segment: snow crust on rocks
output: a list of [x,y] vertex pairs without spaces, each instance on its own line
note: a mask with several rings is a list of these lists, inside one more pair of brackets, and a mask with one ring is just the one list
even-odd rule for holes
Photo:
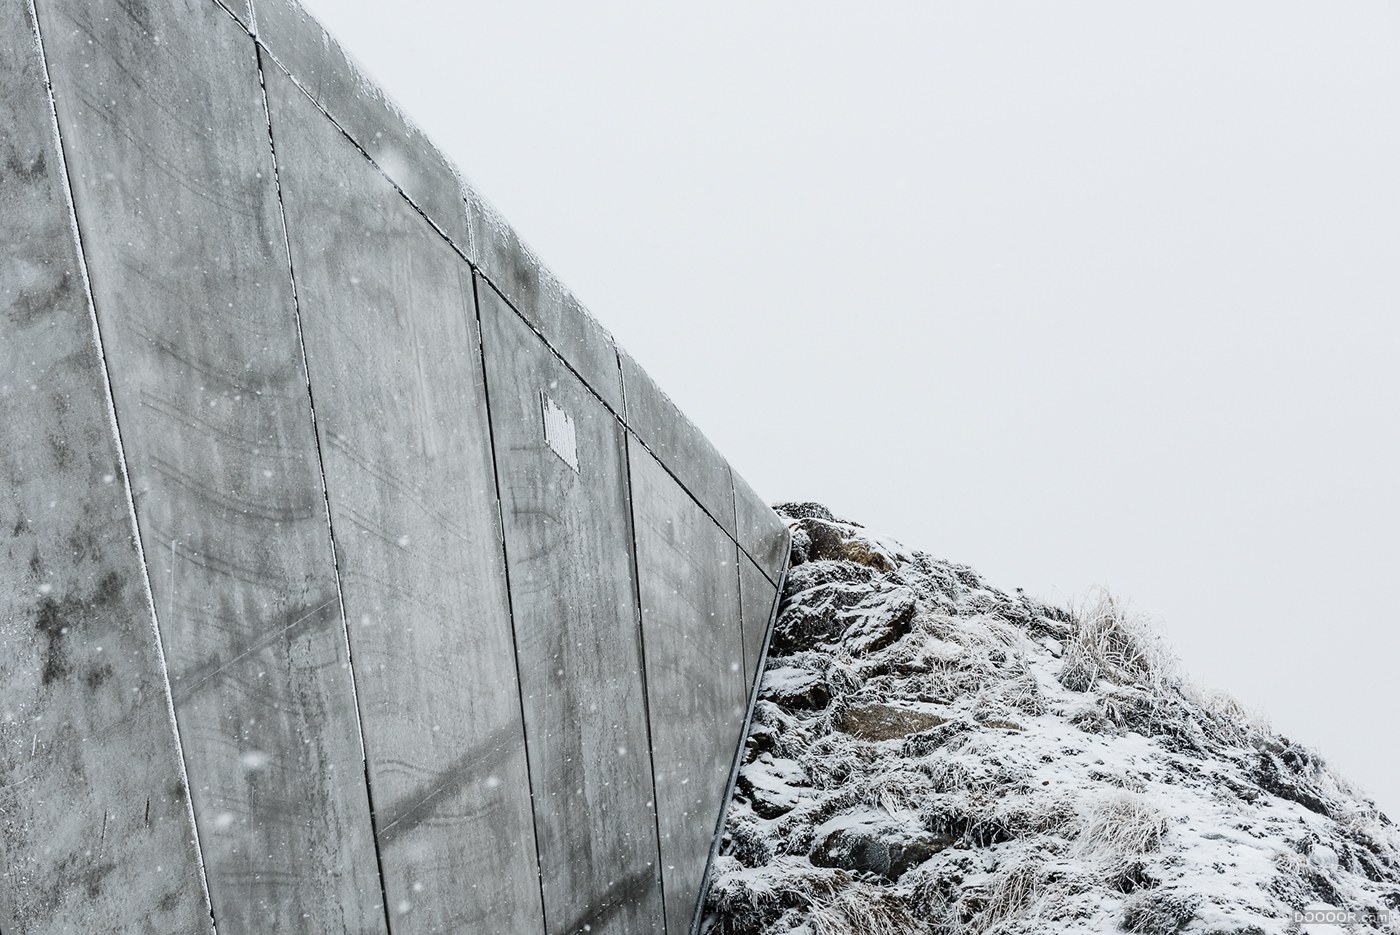
[[1142,935],[1257,935],[1346,929],[1293,921],[1293,909],[1336,908],[1358,913],[1350,931],[1400,933],[1400,835],[1387,817],[1311,751],[1274,732],[1224,694],[1205,692],[1186,680],[1149,625],[1104,594],[1071,611],[995,589],[969,568],[904,548],[812,503],[779,506],[794,530],[793,556],[734,797],[730,803],[701,928],[711,935],[951,935],[1130,932]]

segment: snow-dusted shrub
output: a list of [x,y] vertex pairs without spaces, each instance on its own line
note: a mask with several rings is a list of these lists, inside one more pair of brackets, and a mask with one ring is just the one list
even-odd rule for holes
[[[1007,841],[1037,835],[1072,836],[1080,820],[1080,816],[1073,802],[1067,799],[1025,793],[1012,797],[1003,796],[991,810],[992,820],[1001,830],[1002,835]],[[1053,842],[1046,842],[1046,846],[1057,847]]]
[[1114,862],[1119,862],[1156,851],[1162,844],[1168,833],[1168,819],[1143,796],[1125,793],[1102,799],[1092,805],[1081,818],[1076,829],[1076,852],[1082,856],[1099,858]]
[[1197,720],[1186,707],[1186,703],[1174,689],[1157,690],[1147,687],[1100,682],[1097,688],[1086,695],[1086,704],[1071,715],[1071,722],[1089,732],[1122,734],[1134,732],[1147,736],[1171,738],[1167,742],[1177,749],[1200,750],[1208,741]]
[[926,921],[937,935],[951,935],[962,931],[964,927],[954,906],[961,894],[965,874],[962,869],[952,864],[930,861],[906,875],[902,881],[908,888],[907,903],[911,911],[918,917]]
[[855,882],[850,874],[838,869],[813,867],[805,858],[777,857],[769,866],[759,869],[743,868],[731,858],[723,855],[716,859],[713,882],[707,899],[708,915],[706,929],[718,935],[758,935],[793,910],[822,904],[835,899]]
[[922,935],[929,932],[926,923],[912,915],[904,900],[875,888],[858,885],[826,899],[815,900],[808,911],[807,916],[813,935]]
[[1142,859],[1133,858],[1125,861],[1112,868],[1106,878],[1107,885],[1114,891],[1127,894],[1154,887],[1160,882]]
[[972,707],[973,716],[984,722],[991,720],[1010,721],[1019,715],[1040,716],[1048,710],[1039,682],[1022,657],[1016,657],[1002,679],[980,688]]
[[1194,917],[1203,899],[1198,895],[1165,890],[1151,890],[1132,895],[1125,904],[1122,919],[1122,928],[1137,935],[1177,935]]
[[1116,725],[1096,698],[1091,697],[1088,701],[1075,707],[1067,712],[1067,718],[1068,722],[1079,729],[1089,733],[1101,733],[1110,734],[1116,732]]
[[965,790],[973,790],[980,786],[987,789],[991,784],[987,768],[981,764],[970,763],[963,758],[943,751],[924,758],[918,765],[919,769],[929,777],[934,793],[949,793]]
[[933,783],[926,774],[911,767],[904,767],[886,772],[881,772],[860,787],[861,803],[879,808],[891,813],[917,811],[933,794]]
[[992,796],[1005,793],[1020,777],[1016,769],[995,761],[985,755],[984,742],[967,739],[962,743],[948,744],[942,749],[919,760],[918,768],[928,775],[936,792]]
[[816,785],[823,788],[839,788],[852,777],[860,774],[862,765],[870,759],[872,753],[865,745],[839,734],[828,734],[813,742],[803,753],[799,761],[803,763]]
[[1013,863],[995,874],[983,893],[974,903],[980,905],[969,928],[969,933],[984,933],[994,930],[1006,922],[1024,916],[1039,896],[1042,889],[1040,872],[1044,862],[1040,855],[1031,854]]
[[[1281,849],[1272,856],[1277,872],[1269,884],[1271,891],[1290,909],[1302,909],[1320,899],[1325,900],[1330,896],[1335,897],[1335,889],[1327,878],[1302,854],[1295,850]],[[1305,848],[1305,844],[1298,845]]]
[[744,817],[733,817],[726,825],[724,842],[726,854],[745,867],[755,867],[768,863],[774,856],[773,839],[751,814]]
[[1231,744],[1247,746],[1257,738],[1272,734],[1270,726],[1263,716],[1247,708],[1228,692],[1203,686],[1193,680],[1183,680],[1180,686],[1181,695],[1187,703],[1194,705],[1216,729],[1222,739]]
[[752,741],[757,730],[765,731],[764,740],[758,749],[770,751],[785,758],[795,758],[805,752],[812,742],[813,736],[804,723],[786,712],[776,704],[760,698],[754,708],[750,737]]
[[1100,592],[1077,615],[1078,623],[1064,651],[1059,682],[1073,691],[1088,691],[1102,678],[1121,684],[1134,684],[1160,693],[1171,679],[1175,668],[1174,661],[1145,617],[1130,614],[1118,600],[1106,592]]
[[722,855],[715,860],[713,881],[707,900],[711,915],[712,930],[729,935],[755,935],[763,931],[765,924],[780,907],[772,876],[747,872],[732,856]]

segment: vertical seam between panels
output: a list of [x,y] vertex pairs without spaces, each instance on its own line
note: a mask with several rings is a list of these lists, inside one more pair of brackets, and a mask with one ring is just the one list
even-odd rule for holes
[[132,539],[136,549],[162,680],[163,695],[180,768],[180,782],[185,795],[185,809],[191,831],[202,895],[209,914],[211,931],[217,931],[204,857],[194,810],[186,760],[171,689],[169,671],[156,607],[150,582],[149,568],[141,538],[139,522],[109,368],[88,267],[71,175],[64,149],[62,131],[37,8],[37,0],[27,0],[48,101],[64,196],[68,210],[77,261],[88,305],[91,328],[100,366],[108,418],[117,452]]
[[374,800],[348,622],[342,589],[340,568],[321,443],[302,324],[299,295],[296,282],[288,228],[263,65],[262,47],[254,42],[258,74],[267,129],[274,184],[282,230],[292,297],[298,347],[305,377],[313,440],[316,452],[318,475],[321,487],[338,606],[341,618],[357,736],[359,740],[369,817],[386,932],[393,932],[382,856],[378,836]]
[[667,915],[664,871],[666,862],[662,854],[662,838],[660,830],[660,813],[653,733],[650,712],[650,686],[647,674],[645,618],[640,581],[640,553],[638,543],[637,522],[632,475],[632,446],[629,442],[628,433],[624,432],[624,474],[627,487],[628,517],[631,535],[630,561],[637,609],[636,620],[639,640],[643,711],[647,734],[648,752],[652,778],[652,804],[657,846],[657,874],[662,910],[662,931],[666,932]]
[[538,801],[534,788],[534,775],[526,732],[524,693],[520,669],[520,656],[505,530],[502,491],[494,436],[485,350],[485,339],[480,310],[476,270],[468,264],[471,291],[472,313],[477,325],[478,357],[480,364],[487,419],[488,447],[490,451],[504,576],[520,717],[522,741],[525,753],[528,788],[532,820],[531,829],[535,852],[537,879],[539,887],[542,929],[548,932],[544,891],[542,860],[539,847],[538,817],[536,811]]

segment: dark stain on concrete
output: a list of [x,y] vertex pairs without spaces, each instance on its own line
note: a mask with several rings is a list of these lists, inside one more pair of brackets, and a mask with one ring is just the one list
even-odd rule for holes
[[84,676],[84,681],[90,690],[95,691],[110,678],[114,673],[113,667],[107,663],[102,665],[89,667]]
[[71,550],[74,562],[94,561],[99,560],[101,555],[101,544],[91,530],[84,527],[75,527],[66,538],[66,542]]
[[72,460],[72,448],[67,438],[56,434],[48,436],[48,442],[56,468],[60,471],[67,470]]
[[73,290],[73,277],[71,271],[64,269],[51,286],[40,291],[22,290],[17,294],[10,306],[8,316],[13,323],[21,327],[26,327],[46,313],[52,311],[66,308],[66,299]]
[[336,593],[332,592],[313,605],[300,605],[284,613],[263,631],[251,637],[234,641],[221,650],[210,654],[182,672],[173,674],[170,682],[174,702],[177,707],[200,691],[206,691],[218,684],[238,665],[257,658],[257,654],[278,643],[289,641],[303,632],[320,628],[340,625],[341,620]]
[[467,751],[414,792],[379,810],[380,826],[376,834],[381,843],[386,845],[416,828],[433,815],[439,802],[449,801],[471,782],[485,778],[503,765],[511,754],[520,748],[524,741],[523,731],[519,722],[511,722],[491,733],[482,743]]
[[[70,674],[73,669],[68,649],[73,625],[95,609],[120,605],[124,586],[121,576],[115,572],[108,572],[99,582],[93,593],[86,598],[68,596],[58,601],[48,595],[41,596],[35,617],[35,628],[46,638],[41,683],[47,685]],[[98,685],[106,677],[99,674]],[[91,670],[85,677],[91,680]]]
[[615,881],[597,902],[572,922],[555,930],[572,935],[593,931],[600,931],[611,918],[628,906],[639,904],[658,884],[658,868],[648,867],[629,876]]
[[36,618],[35,626],[46,638],[42,674],[42,684],[47,685],[67,675],[70,670],[67,648],[68,627],[64,621],[71,609],[69,599],[59,603],[47,595],[41,598]]
[[47,153],[41,150],[26,162],[16,152],[8,154],[5,165],[6,177],[15,178],[27,183],[33,183],[47,176]]
[[154,26],[150,10],[144,0],[122,0],[117,4],[120,8],[137,26],[146,37],[153,34]]
[[99,582],[98,586],[92,597],[93,603],[103,606],[119,605],[124,587],[122,578],[116,571],[110,571]]
[[112,862],[105,862],[89,868],[83,873],[83,881],[88,899],[96,899],[100,894],[103,882],[108,875],[118,866]]

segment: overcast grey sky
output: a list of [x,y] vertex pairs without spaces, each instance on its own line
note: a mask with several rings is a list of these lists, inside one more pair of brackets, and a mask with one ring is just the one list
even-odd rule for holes
[[975,566],[997,584],[1061,602],[1101,584],[1156,615],[1191,673],[1267,714],[1286,736],[1319,749],[1400,818],[1397,572],[1400,542],[1400,2],[1232,2],[544,4],[409,0],[309,0],[312,9],[768,499],[812,498],[911,545]]

